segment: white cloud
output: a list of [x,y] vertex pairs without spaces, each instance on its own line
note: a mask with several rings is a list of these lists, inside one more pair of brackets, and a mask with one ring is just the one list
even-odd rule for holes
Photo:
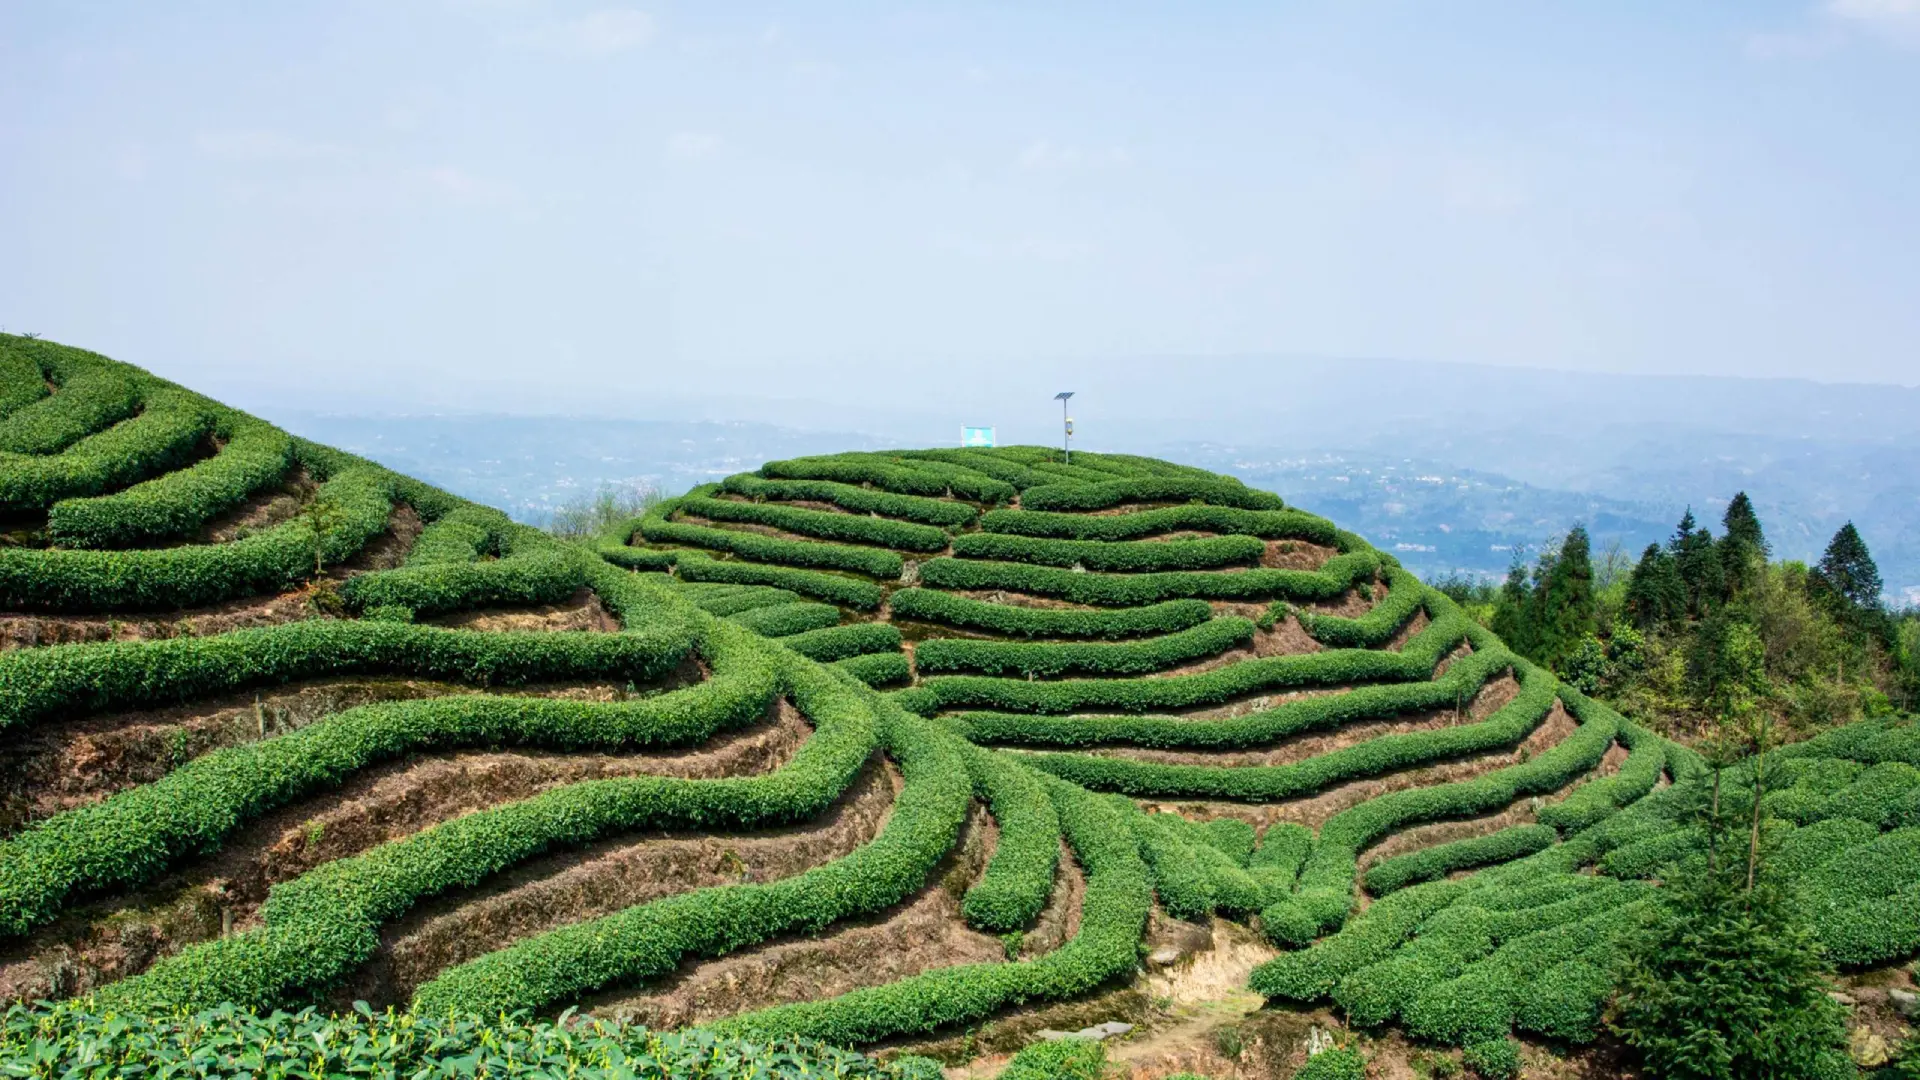
[[1029,144],[1016,159],[1016,166],[1023,171],[1043,172],[1120,167],[1131,163],[1131,155],[1123,148],[1116,147],[1103,150],[1088,150],[1077,146],[1058,144],[1046,139],[1037,139]]
[[240,161],[289,161],[312,160],[346,155],[346,148],[334,144],[305,140],[280,132],[261,130],[202,131],[193,138],[196,148],[210,157]]
[[665,156],[672,161],[693,161],[712,157],[723,147],[722,137],[711,133],[677,132],[668,138],[665,149]]
[[645,46],[655,37],[657,27],[652,16],[638,10],[623,8],[610,8],[591,12],[573,19],[551,23],[525,35],[524,40],[531,44],[556,51],[589,56],[607,56]]

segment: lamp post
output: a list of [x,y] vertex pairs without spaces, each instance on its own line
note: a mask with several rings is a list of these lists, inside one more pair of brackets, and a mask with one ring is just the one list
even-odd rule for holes
[[1057,393],[1054,399],[1061,402],[1062,406],[1063,426],[1063,448],[1065,463],[1070,464],[1071,460],[1071,438],[1073,431],[1073,422],[1067,414],[1067,402],[1075,393],[1070,391]]

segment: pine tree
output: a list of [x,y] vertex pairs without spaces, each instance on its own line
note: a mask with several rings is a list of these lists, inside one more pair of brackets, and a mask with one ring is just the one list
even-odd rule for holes
[[1723,537],[1719,543],[1726,598],[1743,591],[1751,585],[1771,554],[1771,550],[1749,497],[1744,491],[1736,494],[1729,504],[1723,519]]
[[1532,638],[1532,594],[1527,566],[1517,547],[1513,554],[1508,574],[1497,598],[1491,627],[1507,646],[1525,655]]
[[1684,619],[1686,606],[1685,586],[1679,577],[1674,557],[1655,544],[1649,544],[1629,578],[1625,601],[1628,614],[1638,628],[1644,631],[1674,626]]
[[1679,576],[1685,588],[1687,612],[1694,617],[1702,617],[1712,608],[1724,591],[1724,573],[1712,534],[1704,527],[1698,527],[1689,506],[1668,545],[1675,560]]
[[1883,633],[1890,628],[1882,601],[1883,581],[1865,543],[1852,522],[1848,521],[1837,531],[1812,574],[1810,583],[1815,594],[1826,602],[1838,618],[1860,633]]
[[1535,658],[1549,665],[1557,665],[1576,650],[1584,639],[1597,630],[1597,601],[1594,588],[1590,537],[1583,525],[1575,525],[1560,546],[1551,564],[1544,565],[1538,592],[1541,601],[1539,617],[1536,623]]

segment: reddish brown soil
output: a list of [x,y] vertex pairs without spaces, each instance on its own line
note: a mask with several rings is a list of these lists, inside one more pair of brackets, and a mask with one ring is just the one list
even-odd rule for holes
[[649,775],[707,778],[756,774],[778,768],[805,741],[808,729],[796,710],[782,703],[768,720],[692,750],[646,754],[551,754],[532,751],[470,752],[416,757],[361,771],[340,788],[273,813],[234,832],[217,854],[169,875],[150,888],[77,910],[22,942],[0,950],[0,1001],[75,993],[136,972],[189,943],[253,924],[268,889],[323,862],[355,854],[477,809],[524,798],[559,785],[603,777]]
[[591,590],[583,587],[564,602],[524,608],[490,608],[452,614],[425,621],[434,625],[488,632],[555,632],[586,631],[611,633],[620,631],[620,624]]
[[592,1014],[626,1019],[657,1027],[679,1027],[777,1004],[835,996],[859,988],[895,982],[935,968],[1006,960],[1005,946],[999,938],[969,929],[960,913],[961,897],[985,868],[987,845],[979,839],[988,819],[977,807],[954,850],[936,867],[927,886],[905,904],[875,918],[845,922],[816,937],[778,941],[694,965],[642,989],[613,992],[587,1002]]
[[193,542],[204,544],[230,542],[244,535],[266,529],[291,519],[312,496],[317,487],[302,466],[295,465],[280,485],[257,492],[231,510],[208,521]]
[[1424,609],[1420,609],[1407,621],[1383,647],[1388,651],[1397,652],[1403,650],[1407,643],[1414,639],[1430,625],[1430,620]]
[[1338,554],[1338,549],[1297,540],[1268,540],[1260,562],[1261,566],[1271,568],[1305,570],[1317,570]]

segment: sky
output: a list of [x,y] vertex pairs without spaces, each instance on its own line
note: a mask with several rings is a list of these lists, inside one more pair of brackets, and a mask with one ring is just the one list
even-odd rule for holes
[[0,22],[0,325],[104,351],[210,393],[339,403],[581,408],[616,395],[799,387],[831,399],[838,379],[901,380],[924,388],[1030,358],[1221,357],[1395,358],[1567,370],[1920,384],[1920,0],[1671,0],[1127,4],[642,4],[540,0],[360,0],[269,4],[6,0]]

